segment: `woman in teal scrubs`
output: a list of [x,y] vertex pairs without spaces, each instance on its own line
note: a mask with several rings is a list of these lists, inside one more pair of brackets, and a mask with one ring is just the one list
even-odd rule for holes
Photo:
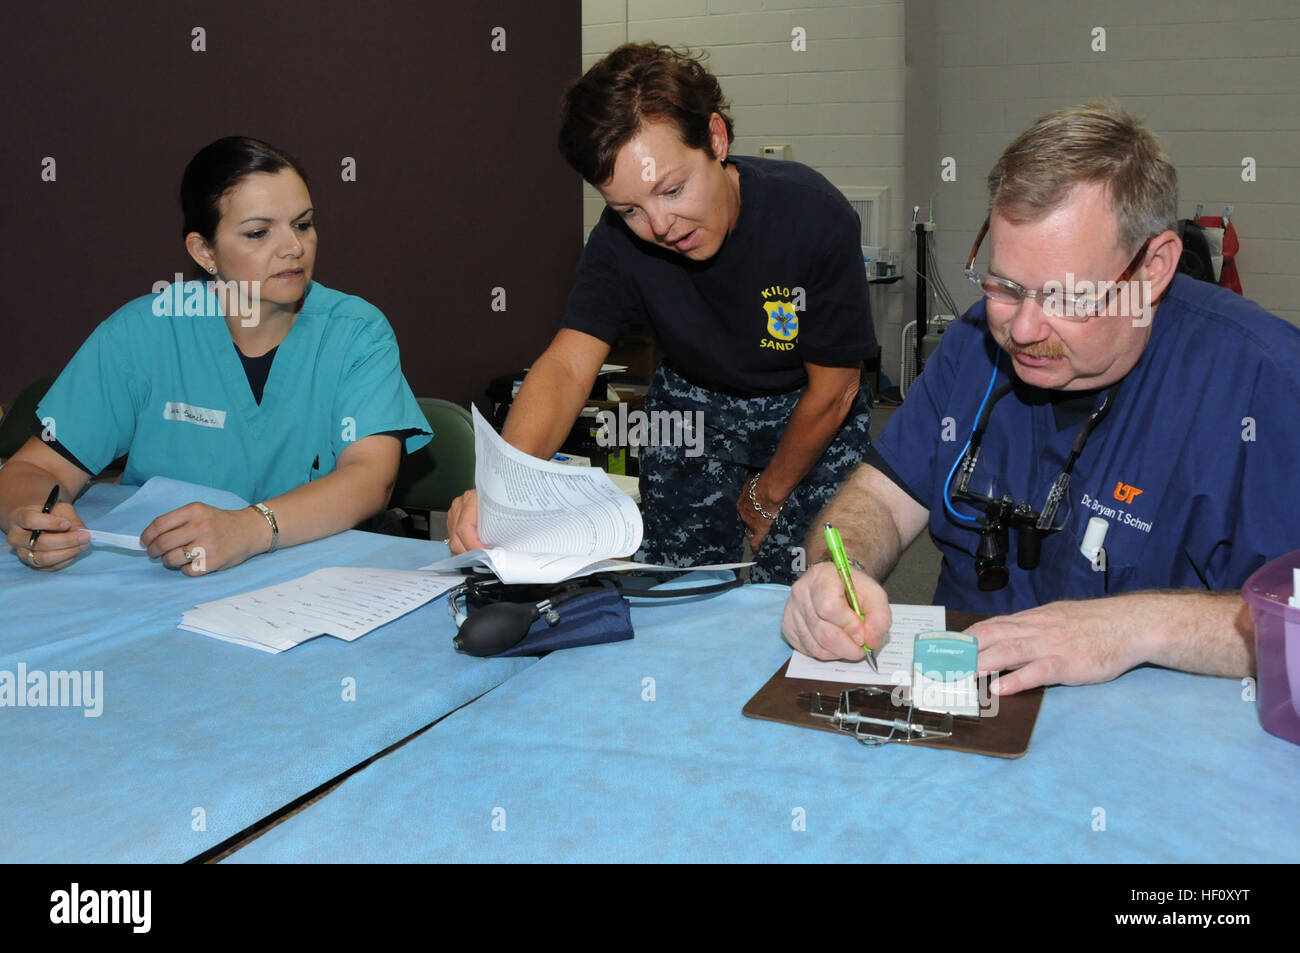
[[[259,140],[231,136],[204,147],[187,165],[181,191],[186,249],[208,280],[155,285],[154,293],[128,303],[94,330],[39,405],[31,439],[0,470],[0,526],[19,561],[39,570],[60,570],[90,544],[72,503],[91,478],[116,458],[130,453],[122,482],[137,485],[157,474],[227,490],[255,503],[242,510],[223,510],[195,502],[157,517],[140,536],[150,555],[192,576],[237,565],[252,556],[347,530],[386,507],[402,452],[416,450],[430,439],[425,421],[402,374],[396,340],[383,314],[367,302],[313,282],[317,235],[305,174],[295,159]],[[46,514],[42,506],[57,483],[60,501]]]

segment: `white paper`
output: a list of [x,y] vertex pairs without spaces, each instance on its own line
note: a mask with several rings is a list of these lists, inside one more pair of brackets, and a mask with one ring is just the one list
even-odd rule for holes
[[643,569],[682,571],[741,568],[752,563],[681,567],[660,566],[622,560],[639,549],[643,531],[641,515],[634,500],[618,488],[603,470],[539,460],[508,445],[474,408],[478,534],[491,547],[473,550],[422,566],[423,571],[449,572],[468,567],[487,568],[505,583],[555,583],[598,572]]
[[463,580],[458,576],[439,575],[421,571],[349,567],[330,567],[281,584],[202,604],[184,614],[179,628],[277,654],[311,638],[328,634],[349,642],[429,602]]
[[551,583],[595,571],[594,565],[633,554],[640,545],[644,526],[635,502],[613,484],[605,472],[597,468],[572,466],[536,459],[507,444],[474,408],[478,534],[491,548],[476,550],[430,564],[425,570],[446,571],[468,566],[485,566],[506,583]]
[[635,504],[613,484],[601,469],[568,466],[534,458],[507,444],[474,408],[478,526],[479,537],[493,546],[520,552],[614,558],[633,554],[641,543],[643,526]]
[[127,550],[145,551],[146,547],[141,544],[138,536],[108,532],[95,529],[89,529],[90,536],[92,544]]
[[156,517],[192,502],[199,502],[221,509],[237,510],[248,507],[248,502],[228,491],[161,477],[152,477],[127,499],[96,521],[98,530],[108,533],[139,536]]
[[548,584],[561,582],[600,572],[612,572],[642,570],[684,572],[739,569],[754,564],[749,562],[681,567],[637,562],[620,559],[592,559],[587,556],[552,555],[511,552],[501,549],[468,551],[424,566],[421,571],[451,572],[468,567],[488,568],[504,583],[531,583]]
[[817,661],[797,651],[793,651],[786,673],[787,677],[855,684],[892,686],[912,684],[913,641],[916,635],[923,632],[942,631],[946,630],[946,614],[943,606],[891,604],[892,623],[885,644],[876,654],[879,672],[873,672],[865,657],[858,661]]

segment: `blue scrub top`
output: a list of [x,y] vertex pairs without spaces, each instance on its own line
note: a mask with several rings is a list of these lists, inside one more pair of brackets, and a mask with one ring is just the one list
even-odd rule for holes
[[[1155,312],[1150,339],[1137,365],[1120,383],[1111,412],[1093,431],[1073,471],[1062,530],[1043,539],[1039,568],[1027,572],[1016,567],[1016,532],[1010,532],[1009,583],[1002,591],[979,592],[974,565],[979,532],[951,518],[943,504],[944,483],[970,434],[1000,351],[986,327],[983,300],[952,325],[874,447],[908,492],[930,509],[930,531],[944,558],[934,602],[956,609],[1001,615],[1057,600],[1161,588],[1236,589],[1264,562],[1300,546],[1300,485],[1293,462],[1300,443],[1300,330],[1236,294],[1178,274]],[[992,476],[999,490],[1040,510],[1082,424],[1058,432],[1051,403],[1042,389],[1019,385],[993,407],[971,489],[985,492]],[[1105,544],[1110,578],[1094,569],[1078,549],[1091,516],[1109,521]],[[998,384],[1015,373],[1004,353]],[[958,513],[979,515],[969,504],[956,503]]]
[[39,405],[37,413],[55,438],[94,474],[129,451],[123,482],[138,485],[157,475],[225,489],[249,500],[267,500],[333,471],[340,453],[355,440],[384,431],[409,431],[404,449],[411,453],[431,440],[430,429],[402,374],[397,343],[385,316],[369,302],[312,283],[293,325],[274,356],[260,405],[255,399],[216,298],[203,283],[188,282],[130,301],[101,324],[77,352]]

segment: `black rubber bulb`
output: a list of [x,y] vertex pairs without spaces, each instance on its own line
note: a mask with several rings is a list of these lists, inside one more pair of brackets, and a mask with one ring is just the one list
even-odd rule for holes
[[491,656],[513,647],[524,638],[533,622],[540,616],[536,604],[502,602],[493,604],[478,610],[468,617],[453,640],[453,644],[457,651],[477,657]]

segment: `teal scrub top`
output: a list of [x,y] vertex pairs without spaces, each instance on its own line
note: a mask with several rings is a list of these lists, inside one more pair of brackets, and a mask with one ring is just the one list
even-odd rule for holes
[[78,351],[41,402],[37,411],[47,431],[94,474],[129,452],[123,483],[138,485],[157,475],[224,489],[252,501],[270,499],[333,471],[340,453],[354,441],[385,431],[406,431],[405,450],[410,453],[431,441],[430,429],[402,373],[396,339],[384,315],[369,302],[312,283],[292,327],[275,354],[260,404],[255,399],[216,298],[203,283],[188,282],[130,301],[101,324]]

